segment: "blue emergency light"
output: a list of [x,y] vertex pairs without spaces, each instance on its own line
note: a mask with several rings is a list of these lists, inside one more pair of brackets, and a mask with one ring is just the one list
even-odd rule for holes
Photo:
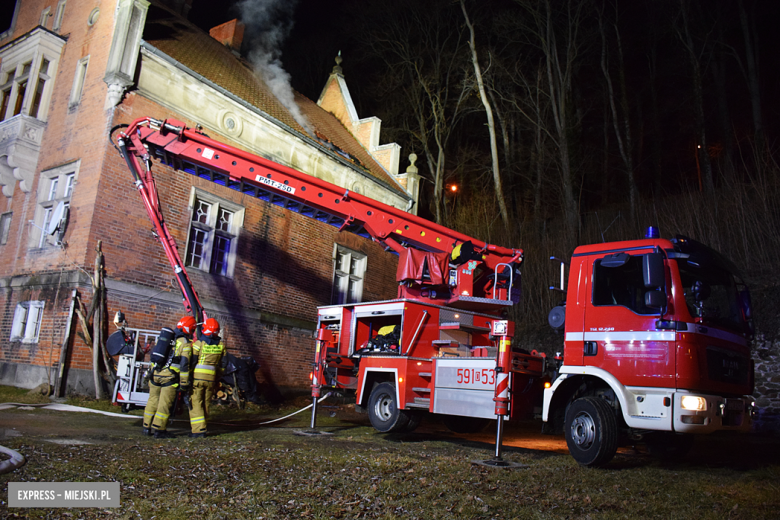
[[651,239],[655,239],[660,238],[660,233],[657,227],[653,226],[649,226],[645,234],[645,238]]

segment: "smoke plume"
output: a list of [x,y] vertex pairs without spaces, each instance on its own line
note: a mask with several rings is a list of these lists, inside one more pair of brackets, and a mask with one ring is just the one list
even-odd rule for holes
[[249,51],[247,56],[257,72],[271,90],[274,95],[290,113],[293,117],[309,134],[313,135],[313,127],[295,102],[289,74],[282,66],[281,58],[281,47],[293,27],[293,15],[297,0],[240,0],[236,6],[239,11],[241,21],[245,26]]

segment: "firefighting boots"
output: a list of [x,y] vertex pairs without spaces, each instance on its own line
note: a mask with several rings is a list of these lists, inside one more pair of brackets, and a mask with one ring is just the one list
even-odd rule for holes
[[142,435],[145,436],[151,436],[152,434],[152,432],[150,428],[148,428],[144,427],[143,429],[142,427]]
[[165,430],[154,430],[154,434],[153,435],[155,439],[168,439],[175,438],[175,435],[174,435],[170,433]]

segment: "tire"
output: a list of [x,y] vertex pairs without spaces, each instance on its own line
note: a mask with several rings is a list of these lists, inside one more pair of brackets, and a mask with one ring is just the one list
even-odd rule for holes
[[614,456],[617,450],[618,442],[618,432],[616,416],[611,406],[603,399],[596,397],[586,397],[575,400],[567,409],[565,417],[564,431],[568,447],[571,455],[580,465],[588,467],[600,467],[608,463]]
[[465,434],[472,433],[477,433],[485,429],[486,426],[490,423],[490,419],[470,417],[450,415],[443,415],[442,418],[443,422],[448,429],[456,433],[461,433]]
[[681,459],[688,453],[693,446],[694,442],[694,436],[687,434],[677,434],[670,432],[657,432],[645,436],[645,440],[649,454],[654,457],[664,461],[673,461]]
[[417,411],[409,411],[407,414],[409,418],[409,421],[404,429],[404,433],[410,433],[414,431],[418,427],[422,421],[424,413]]
[[385,433],[396,433],[405,431],[410,421],[410,416],[407,411],[399,409],[394,385],[390,383],[381,383],[372,390],[369,400],[368,413],[371,424],[377,431]]

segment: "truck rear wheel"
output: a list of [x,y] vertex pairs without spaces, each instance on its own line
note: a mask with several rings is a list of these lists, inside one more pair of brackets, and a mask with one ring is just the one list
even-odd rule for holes
[[395,433],[405,431],[410,421],[409,413],[404,410],[399,409],[397,400],[395,387],[390,383],[381,383],[375,387],[371,393],[369,400],[368,413],[371,424],[378,431],[385,433]]
[[616,417],[614,411],[605,400],[595,397],[585,397],[576,400],[571,404],[566,412],[564,432],[569,450],[573,458],[581,465],[591,467],[603,466],[613,458],[617,450],[618,440],[618,433]]

